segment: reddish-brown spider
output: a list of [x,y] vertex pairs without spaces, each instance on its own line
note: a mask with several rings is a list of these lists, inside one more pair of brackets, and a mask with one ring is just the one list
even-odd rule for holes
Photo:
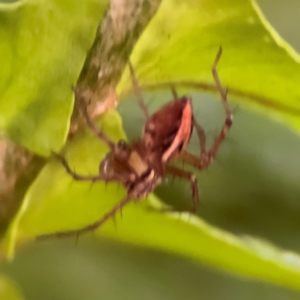
[[[142,136],[130,144],[122,140],[115,143],[103,132],[96,126],[88,114],[86,106],[83,101],[79,101],[79,95],[75,92],[75,96],[81,112],[87,124],[94,133],[99,138],[109,146],[110,151],[100,164],[100,173],[95,176],[88,176],[80,175],[72,171],[66,159],[58,154],[53,154],[61,161],[67,172],[77,181],[103,181],[107,182],[116,181],[121,183],[127,190],[127,195],[107,213],[94,223],[77,230],[69,230],[43,235],[42,238],[53,236],[60,237],[87,232],[97,228],[114,215],[132,200],[145,198],[161,181],[164,176],[168,174],[189,180],[193,191],[193,206],[192,211],[196,213],[198,202],[198,187],[196,178],[193,174],[170,164],[175,160],[187,163],[201,170],[207,168],[212,161],[216,153],[232,124],[232,114],[227,99],[227,93],[223,88],[219,79],[216,67],[222,52],[220,48],[212,68],[212,73],[226,113],[226,119],[222,129],[209,150],[206,149],[206,143],[204,131],[194,118],[192,110],[191,98],[184,96],[179,98],[173,88],[174,100],[166,105],[150,116],[144,103],[131,63],[129,65],[134,91],[146,119],[144,130]],[[185,149],[191,137],[193,126],[196,130],[200,143],[200,156],[193,155]]]

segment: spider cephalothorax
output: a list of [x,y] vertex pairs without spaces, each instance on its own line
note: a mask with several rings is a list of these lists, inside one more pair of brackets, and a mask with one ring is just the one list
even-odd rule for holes
[[[83,233],[95,229],[112,217],[125,205],[133,199],[142,199],[154,190],[164,176],[168,174],[189,180],[193,191],[193,212],[197,211],[198,199],[198,190],[197,181],[194,175],[171,164],[175,161],[183,161],[199,169],[207,168],[214,158],[215,154],[226,135],[232,124],[232,115],[226,98],[227,94],[220,82],[216,69],[221,53],[220,48],[212,69],[217,88],[220,93],[226,114],[226,120],[221,131],[210,149],[206,151],[206,143],[204,131],[194,118],[192,108],[191,100],[188,96],[178,97],[173,88],[174,99],[150,116],[144,104],[132,66],[129,62],[133,87],[139,104],[144,113],[146,120],[142,136],[130,144],[125,141],[114,142],[94,124],[87,112],[86,106],[75,91],[75,97],[82,115],[93,132],[104,142],[109,146],[110,150],[100,164],[99,174],[95,176],[87,176],[79,175],[72,171],[67,162],[60,154],[54,154],[62,163],[66,170],[75,180],[88,181],[118,181],[127,189],[127,196],[123,199],[110,211],[94,223],[77,230],[69,230],[45,235],[41,237],[58,236],[65,236]],[[194,127],[200,140],[200,156],[193,155],[185,149],[190,139]]]

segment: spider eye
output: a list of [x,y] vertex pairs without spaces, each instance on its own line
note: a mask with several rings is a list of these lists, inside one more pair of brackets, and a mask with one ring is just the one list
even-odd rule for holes
[[129,146],[127,142],[123,140],[119,140],[121,141],[118,141],[118,148],[121,150],[125,150],[129,149]]
[[131,149],[127,142],[123,140],[119,140],[121,141],[118,141],[117,145],[118,150],[117,155],[118,155],[123,158],[128,158],[130,154],[131,150]]

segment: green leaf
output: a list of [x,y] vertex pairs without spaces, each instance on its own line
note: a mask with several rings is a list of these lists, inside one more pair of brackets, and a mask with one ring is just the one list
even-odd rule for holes
[[72,110],[72,95],[71,86],[75,84],[78,77],[88,50],[92,43],[97,28],[107,4],[107,0],[90,0],[82,2],[67,0],[47,1],[22,1],[20,5],[8,4],[0,6],[0,55],[1,59],[0,80],[0,131],[4,131],[13,139],[37,154],[48,155],[50,151],[60,149],[64,143],[69,129],[69,120]]
[[[34,183],[29,189],[17,216],[11,227],[9,235],[10,254],[14,251],[15,245],[19,240],[28,239],[47,232],[53,232],[69,228],[77,228],[89,223],[99,217],[103,211],[107,211],[112,203],[116,202],[125,191],[121,188],[103,183],[92,184],[89,182],[76,182],[67,174],[65,170],[58,161],[54,159],[43,169]],[[108,147],[91,133],[85,130],[77,133],[65,150],[65,157],[77,173],[86,174],[98,174],[99,167],[99,163],[104,157],[108,150]],[[104,120],[102,126],[104,131],[108,132],[110,137],[116,141],[126,136],[121,128],[121,122],[120,118],[115,111],[111,111],[102,117]],[[32,227],[33,224],[38,224],[38,226]]]
[[[300,76],[299,55],[283,40],[278,35],[265,19],[254,1],[246,0],[213,0],[196,1],[192,0],[183,1],[175,0],[168,0],[163,2],[136,45],[130,58],[140,83],[143,88],[149,87],[170,86],[171,83],[176,86],[182,85],[196,87],[204,90],[215,91],[211,70],[215,57],[220,46],[223,48],[223,54],[218,66],[219,75],[223,84],[228,87],[230,100],[236,98],[241,104],[268,114],[277,120],[286,122],[299,132],[300,126],[299,118],[300,114]],[[124,74],[118,87],[119,92],[124,93],[131,87],[131,83],[128,71]]]
[[0,299],[11,300],[20,300],[24,299],[19,290],[13,282],[5,276],[1,274],[0,275]]
[[[145,206],[149,204],[154,207],[161,207],[155,196],[150,196],[148,201],[142,201],[128,204],[123,210],[123,219],[117,214],[118,227],[116,229],[112,219],[107,222],[96,232],[100,238],[106,237],[143,246],[180,254],[198,261],[250,277],[294,288],[299,290],[300,270],[299,257],[295,254],[290,254],[255,240],[241,239],[227,232],[217,229],[195,217],[185,214],[164,214],[147,210]],[[23,204],[10,229],[6,239],[6,246],[11,257],[17,244],[34,238],[38,235],[70,229],[76,229],[92,223],[109,211],[115,204],[121,200],[125,193],[124,189],[117,184],[108,184],[107,187],[104,183],[76,182],[71,179],[62,166],[57,161],[51,161],[43,170],[27,193]],[[72,140],[65,151],[65,156],[77,173],[84,174],[97,174],[99,162],[104,156],[107,151],[107,147],[90,133],[81,130]],[[114,111],[110,112],[103,116],[99,125],[114,141],[124,137],[119,116]]]
[[[264,27],[267,23],[249,1],[177,1],[165,0],[141,37],[131,57],[137,75],[143,86],[155,86],[193,82],[201,88],[214,89],[210,70],[219,46],[222,45],[224,53],[218,68],[222,82],[230,87],[230,92],[258,109],[263,109],[299,128],[298,113],[299,83],[298,57],[273,31]],[[0,31],[1,41],[17,31],[20,23],[24,29],[28,23],[38,31],[22,31],[21,47],[4,43],[0,51],[7,59],[3,70],[10,70],[10,75],[0,82],[0,91],[4,91],[0,106],[1,111],[0,126],[26,146],[43,155],[61,147],[67,131],[67,124],[71,109],[71,94],[66,85],[72,84],[79,72],[79,65],[70,67],[71,59],[66,49],[50,57],[48,61],[36,59],[34,64],[48,76],[31,72],[33,63],[28,58],[31,54],[32,42],[24,43],[35,34],[39,34],[40,27],[32,25],[29,16],[32,8],[43,8],[38,18],[51,15],[49,8],[28,2],[12,13],[2,12],[1,22],[8,24],[5,31]],[[299,256],[285,252],[257,240],[242,239],[211,226],[195,217],[184,215],[154,213],[145,210],[146,201],[131,203],[124,209],[122,221],[118,219],[119,226],[116,230],[111,219],[97,232],[100,237],[106,237],[180,254],[198,261],[253,278],[263,280],[299,290],[300,271]],[[21,208],[10,228],[5,241],[10,257],[14,253],[16,246],[39,235],[70,229],[76,229],[94,222],[110,210],[125,194],[125,190],[116,184],[74,182],[57,161],[50,161],[27,192]],[[67,146],[64,155],[79,174],[98,174],[99,163],[108,149],[91,134],[81,130]],[[105,131],[114,141],[124,137],[119,116],[112,110],[101,121]],[[82,16],[85,12],[77,10],[80,5],[71,3],[67,6],[61,5],[60,25],[64,27],[63,13],[73,8],[82,18],[83,23],[89,19]],[[128,74],[124,73],[119,89],[125,91],[131,85]],[[13,60],[15,53],[9,48],[22,49],[20,57],[25,53],[23,61]],[[56,32],[58,44],[62,44],[62,50],[71,46]],[[149,204],[155,207],[160,205],[154,196],[149,196]],[[56,52],[48,39],[41,48],[45,52],[45,45],[51,48],[50,54]],[[65,64],[71,68],[70,75],[65,77]],[[81,47],[75,57],[83,59],[83,52]],[[63,70],[51,69],[50,64],[61,66]],[[24,25],[21,17],[23,13],[28,16]],[[50,94],[55,91],[60,96],[59,100]],[[12,76],[12,70],[21,76]],[[16,61],[16,68],[11,62]],[[39,82],[37,87],[32,82]]]

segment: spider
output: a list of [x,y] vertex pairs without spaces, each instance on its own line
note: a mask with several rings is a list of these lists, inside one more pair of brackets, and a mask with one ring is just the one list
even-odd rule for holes
[[[143,199],[159,185],[163,177],[167,174],[188,180],[192,187],[193,201],[192,212],[196,212],[198,205],[198,182],[193,174],[170,164],[175,160],[187,163],[201,170],[207,168],[213,160],[220,145],[231,127],[233,118],[227,99],[227,92],[221,85],[216,68],[222,52],[220,47],[211,70],[218,90],[221,96],[226,115],[225,123],[210,149],[206,150],[206,141],[204,131],[193,116],[191,98],[187,96],[179,97],[173,87],[172,90],[174,100],[164,106],[152,115],[150,115],[144,103],[131,63],[129,61],[129,67],[133,86],[139,105],[142,110],[146,120],[142,136],[130,144],[122,140],[115,143],[100,129],[94,123],[88,114],[86,105],[74,88],[75,98],[78,104],[79,109],[88,126],[100,140],[107,144],[110,150],[99,166],[99,174],[94,176],[79,175],[72,170],[64,157],[56,153],[52,153],[62,163],[68,174],[78,181],[101,181],[110,182],[115,181],[120,183],[127,189],[127,195],[108,212],[98,220],[91,224],[77,230],[69,230],[43,235],[39,238],[69,236],[74,234],[78,235],[98,228],[131,201]],[[185,149],[190,139],[194,127],[200,141],[200,156],[193,155]]]

